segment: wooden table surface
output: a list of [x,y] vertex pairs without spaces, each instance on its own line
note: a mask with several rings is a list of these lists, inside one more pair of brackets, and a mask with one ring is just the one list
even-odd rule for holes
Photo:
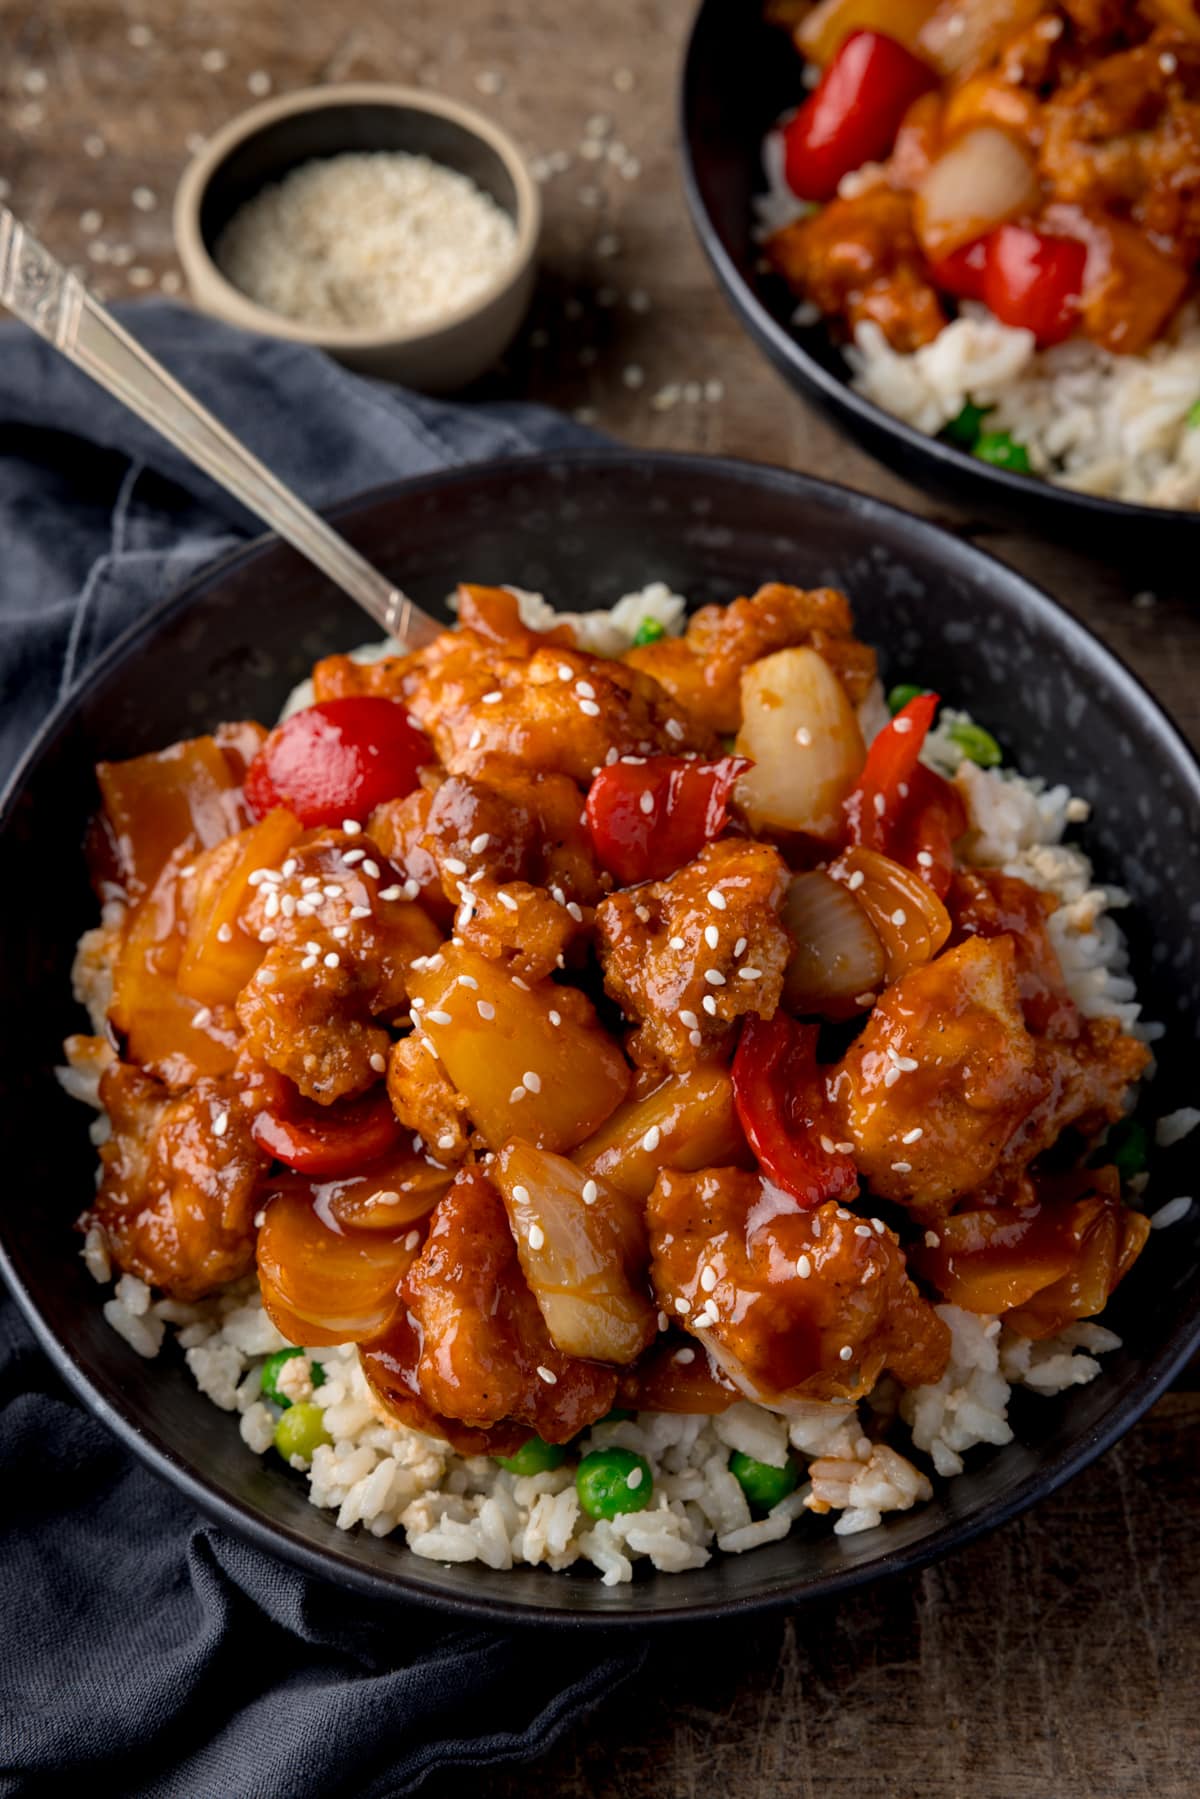
[[[527,328],[489,390],[565,406],[635,444],[731,453],[814,471],[938,517],[948,514],[853,449],[781,383],[742,334],[717,292],[686,219],[676,165],[673,93],[692,0],[596,0],[576,10],[557,0],[469,0],[402,7],[389,0],[300,7],[288,0],[0,0],[0,196],[111,298],[180,290],[169,225],[171,196],[186,160],[205,135],[261,94],[343,79],[401,80],[484,105],[519,138],[545,179],[546,228],[541,286]],[[554,1745],[536,1771],[497,1771],[468,1789],[498,1799],[537,1790],[576,1799],[811,1799],[917,1799],[1135,1799],[1191,1799],[1200,1789],[1200,1492],[1196,1450],[1200,1397],[1183,1384],[1101,1462],[1031,1514],[939,1566],[814,1610],[662,1641],[635,1687]],[[950,521],[1039,580],[1133,664],[1195,741],[1200,740],[1200,612],[1184,604],[1196,571],[1179,570],[1179,591],[1148,594],[1136,568],[1100,567],[1073,553],[957,518]]]

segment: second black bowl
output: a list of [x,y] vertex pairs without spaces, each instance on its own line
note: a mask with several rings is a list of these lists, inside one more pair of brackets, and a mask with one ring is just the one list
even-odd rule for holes
[[762,140],[780,115],[803,99],[800,61],[783,30],[765,23],[762,0],[703,0],[693,27],[682,74],[680,136],[686,194],[695,227],[724,292],[741,324],[791,385],[817,402],[867,451],[905,480],[998,520],[1092,555],[1108,551],[1129,567],[1139,587],[1166,573],[1178,576],[1181,559],[1200,550],[1200,514],[1095,497],[993,467],[903,422],[852,389],[844,357],[824,320],[805,327],[792,323],[797,298],[780,278],[761,269],[761,248],[754,238],[753,196],[765,188],[761,165]]

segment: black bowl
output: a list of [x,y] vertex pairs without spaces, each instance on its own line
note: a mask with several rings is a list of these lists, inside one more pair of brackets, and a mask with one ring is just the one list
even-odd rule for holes
[[824,320],[802,328],[791,322],[798,301],[781,278],[761,269],[762,251],[753,236],[753,196],[765,188],[760,159],[763,138],[782,113],[802,101],[801,62],[784,31],[766,24],[760,0],[704,0],[694,21],[683,69],[680,99],[680,137],[686,195],[696,231],[734,313],[785,380],[819,404],[867,452],[908,481],[994,518],[1090,554],[1107,550],[1140,567],[1139,585],[1146,585],[1146,569],[1178,574],[1178,558],[1200,548],[1200,514],[1098,498],[990,466],[946,442],[920,432],[853,390],[843,354]]
[[[232,717],[270,718],[314,657],[372,635],[355,608],[289,549],[267,538],[211,568],[125,636],[50,720],[12,783],[0,815],[0,889],[9,894],[1,987],[0,1089],[6,1097],[10,1170],[0,1211],[2,1259],[15,1294],[62,1376],[154,1468],[230,1528],[347,1587],[494,1617],[583,1624],[641,1623],[725,1613],[826,1595],[926,1561],[1020,1511],[1100,1453],[1145,1410],[1196,1344],[1200,1212],[1151,1245],[1111,1308],[1126,1346],[1107,1360],[1103,1379],[1058,1398],[1014,1404],[1017,1441],[1000,1452],[977,1451],[966,1474],[881,1530],[842,1541],[814,1522],[780,1544],[679,1577],[652,1575],[624,1588],[604,1589],[596,1576],[433,1564],[366,1534],[344,1534],[305,1501],[302,1483],[274,1457],[259,1459],[241,1444],[234,1422],[199,1395],[175,1351],[144,1363],[102,1322],[99,1293],[83,1269],[71,1224],[91,1188],[93,1159],[82,1110],[59,1094],[51,1074],[62,1036],[82,1023],[68,990],[72,944],[95,914],[79,845],[95,796],[92,762],[140,753]],[[1161,1111],[1180,1102],[1200,984],[1193,944],[1200,887],[1200,770],[1170,723],[1117,660],[1027,581],[964,543],[871,499],[778,470],[696,458],[593,452],[471,469],[397,485],[343,508],[337,519],[358,548],[432,608],[458,578],[516,582],[574,608],[602,604],[656,576],[703,603],[751,590],[765,577],[845,587],[854,597],[862,635],[881,646],[885,678],[927,681],[973,710],[1029,769],[1070,783],[1099,807],[1084,837],[1105,879],[1122,879],[1135,895],[1130,934],[1150,1013],[1172,1026],[1153,1098]]]

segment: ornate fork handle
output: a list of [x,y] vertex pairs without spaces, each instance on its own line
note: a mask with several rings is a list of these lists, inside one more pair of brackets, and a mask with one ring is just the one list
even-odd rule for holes
[[260,462],[123,329],[74,274],[68,272],[6,207],[0,204],[0,302],[157,431],[304,555],[368,612],[377,625],[411,649],[425,645],[444,628],[394,586]]

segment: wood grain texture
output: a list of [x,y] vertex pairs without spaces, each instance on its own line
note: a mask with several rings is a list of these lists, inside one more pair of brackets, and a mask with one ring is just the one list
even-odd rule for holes
[[[169,205],[190,148],[269,85],[273,92],[339,79],[388,79],[425,86],[486,106],[535,159],[566,151],[570,166],[544,182],[547,222],[540,287],[526,331],[485,391],[560,404],[639,445],[726,452],[814,471],[951,522],[1033,576],[1103,636],[1159,694],[1195,743],[1200,740],[1200,613],[1184,603],[1196,571],[1180,570],[1180,591],[1146,599],[1137,567],[1098,566],[1065,546],[1034,543],[950,514],[850,447],[776,377],[741,333],[717,292],[686,220],[676,167],[673,95],[692,0],[598,0],[570,10],[559,0],[457,0],[453,6],[357,0],[314,8],[273,0],[0,0],[0,192],[57,253],[81,266],[107,298],[178,288]],[[636,1687],[554,1747],[536,1772],[502,1771],[435,1789],[513,1799],[533,1788],[569,1799],[958,1799],[1191,1799],[1200,1789],[1200,1571],[1197,1445],[1200,1393],[1179,1389],[1097,1466],[1028,1516],[941,1566],[793,1616],[660,1639]],[[612,160],[580,154],[590,119],[641,165],[633,180]],[[700,399],[668,396],[698,383]]]

